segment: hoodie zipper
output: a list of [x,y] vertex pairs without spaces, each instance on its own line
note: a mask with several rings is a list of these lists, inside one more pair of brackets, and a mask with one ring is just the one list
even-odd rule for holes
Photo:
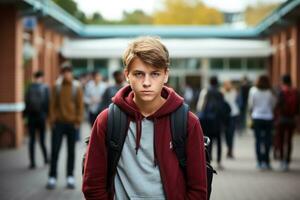
[[153,131],[154,129],[153,137],[154,137],[153,141],[154,157],[154,167],[157,167],[158,165],[159,170],[163,189],[166,199],[168,199],[167,193],[165,188],[164,179],[161,172],[162,172],[161,167],[160,169],[160,164],[157,158],[156,149],[156,144],[155,146],[156,142],[155,143],[156,139],[156,128],[157,120],[158,119],[154,118],[154,127]]

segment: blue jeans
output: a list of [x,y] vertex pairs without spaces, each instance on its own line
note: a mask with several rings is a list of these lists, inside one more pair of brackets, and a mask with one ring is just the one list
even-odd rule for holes
[[255,137],[256,155],[257,161],[259,165],[263,163],[264,162],[268,167],[270,164],[270,160],[269,155],[272,143],[272,133],[273,121],[271,120],[253,119],[253,126]]

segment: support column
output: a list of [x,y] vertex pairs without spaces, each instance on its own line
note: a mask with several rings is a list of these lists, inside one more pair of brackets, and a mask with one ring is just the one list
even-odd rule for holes
[[59,64],[59,60],[58,56],[59,50],[59,36],[56,32],[55,34],[54,32],[52,40],[53,44],[51,59],[52,60],[51,71],[51,77],[50,84],[53,86],[58,76],[59,70],[58,72]]
[[293,85],[293,86],[298,88],[299,90],[300,88],[300,54],[299,56],[300,48],[300,24],[293,26],[291,32],[291,42],[290,46],[291,50],[291,74]]
[[288,73],[289,71],[288,69],[287,54],[288,56],[287,52],[288,48],[287,47],[287,32],[288,31],[284,30],[280,33],[280,53],[279,51],[280,55],[280,72],[279,77],[280,77],[284,74]]
[[272,79],[271,77],[273,86],[277,85],[279,84],[280,66],[280,49],[279,36],[277,35],[273,35],[272,38],[272,46],[274,49],[274,51],[272,57]]
[[39,68],[39,40],[41,36],[40,34],[40,30],[39,26],[37,26],[33,28],[33,30],[28,32],[30,35],[30,39],[29,41],[35,51],[35,53],[29,62],[25,64],[25,85],[29,84],[32,80],[32,76]]
[[23,127],[22,110],[24,109],[23,96],[23,77],[24,75],[22,63],[22,46],[23,42],[22,39],[23,31],[22,20],[18,16],[17,8],[13,5],[0,5],[0,30],[1,28],[0,37],[0,72],[1,76],[0,83],[0,123],[1,127],[0,136],[0,146],[5,147],[19,147],[23,140],[24,129]]
[[51,50],[53,45],[51,41],[51,38],[52,34],[50,30],[45,29],[44,32],[44,59],[43,66],[40,66],[44,69],[43,70],[45,73],[44,79],[47,84],[50,84],[51,80],[51,62]]
[[202,85],[201,83],[202,87],[203,88],[207,88],[209,86],[210,72],[210,63],[208,58],[204,58],[200,60],[202,61],[201,65],[202,67],[201,72],[202,78],[201,76]]
[[38,24],[39,34],[40,32],[40,37],[38,39],[38,68],[39,70],[43,70],[44,71],[45,53],[45,47],[46,45],[44,36],[44,32],[45,30],[43,22],[39,22]]

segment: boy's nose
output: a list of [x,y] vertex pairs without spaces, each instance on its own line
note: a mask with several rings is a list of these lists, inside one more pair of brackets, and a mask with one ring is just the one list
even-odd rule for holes
[[143,85],[144,87],[148,87],[151,86],[150,76],[148,75],[146,75],[144,81],[143,80]]

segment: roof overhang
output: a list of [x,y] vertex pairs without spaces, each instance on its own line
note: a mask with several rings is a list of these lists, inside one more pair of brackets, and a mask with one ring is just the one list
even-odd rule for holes
[[[259,40],[219,39],[214,38],[210,39],[161,39],[168,49],[172,58],[188,58],[192,57],[201,58],[213,58],[236,57],[267,57],[271,55],[273,51],[269,41],[263,40]],[[115,39],[95,39],[65,40],[61,50],[62,54],[67,58],[79,59],[82,58],[121,58],[124,51],[131,39],[117,38]]]
[[261,38],[283,27],[299,22],[300,16],[300,0],[288,0],[282,4],[273,12],[260,23],[256,26],[252,28],[242,29],[236,29],[232,27],[220,26],[160,26],[140,25],[132,26],[118,25],[114,26],[94,25],[85,25],[58,6],[50,0],[0,0],[0,3],[13,3],[22,4],[23,12],[24,15],[34,15],[44,19],[49,27],[61,31],[67,35],[74,37],[85,38],[130,38],[145,35],[156,35],[165,38],[185,38],[189,39],[196,38],[226,38],[249,39]]
[[279,29],[282,29],[282,27],[286,27],[296,23],[299,22],[300,18],[300,0],[287,0],[286,2],[282,4],[255,27],[255,28],[259,34],[259,35],[264,36],[275,31]]
[[84,27],[81,33],[81,37],[90,38],[119,38],[123,37],[127,38],[140,36],[151,35],[155,35],[159,36],[163,38],[208,38],[212,37],[219,38],[254,38],[259,36],[257,32],[253,28],[245,29],[238,29],[227,26],[186,26],[180,25],[174,26],[168,25],[164,26],[152,25],[129,25],[107,26],[109,25],[95,26],[90,25]]

